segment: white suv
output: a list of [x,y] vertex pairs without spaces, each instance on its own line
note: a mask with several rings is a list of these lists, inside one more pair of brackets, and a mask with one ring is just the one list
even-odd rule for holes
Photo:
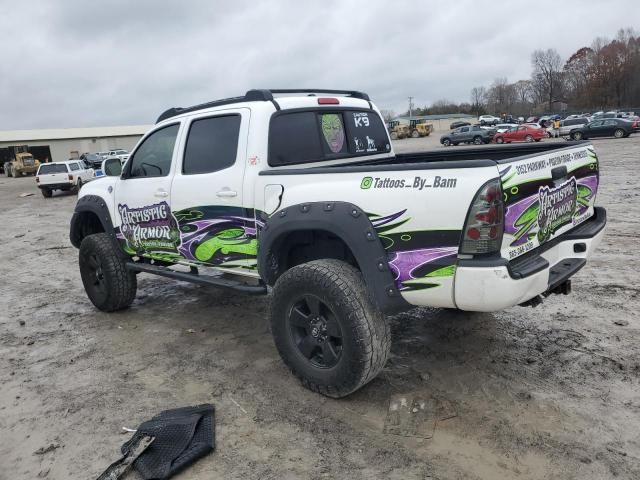
[[478,119],[478,120],[482,126],[487,125],[495,125],[501,122],[501,118],[490,115],[481,115]]

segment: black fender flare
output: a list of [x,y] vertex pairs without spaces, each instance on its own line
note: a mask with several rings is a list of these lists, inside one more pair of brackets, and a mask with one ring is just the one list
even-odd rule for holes
[[80,198],[77,203],[70,223],[70,240],[72,245],[79,249],[83,236],[83,214],[90,213],[95,214],[102,226],[103,230],[111,236],[115,241],[116,235],[108,207],[104,199],[96,195],[87,195]]
[[341,239],[349,248],[353,254],[362,273],[369,292],[372,299],[383,312],[390,313],[406,310],[411,307],[402,297],[397,287],[392,273],[389,267],[387,254],[370,220],[364,211],[351,203],[326,201],[299,204],[286,207],[268,217],[259,232],[258,243],[258,270],[264,282],[272,286],[283,272],[278,264],[276,251],[280,242],[286,235],[297,231],[314,230],[326,231]]

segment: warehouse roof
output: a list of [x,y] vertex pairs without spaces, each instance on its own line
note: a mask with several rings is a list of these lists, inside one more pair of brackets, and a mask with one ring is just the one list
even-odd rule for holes
[[0,131],[0,142],[21,142],[47,140],[57,140],[83,138],[98,138],[109,137],[132,136],[140,136],[147,132],[152,126],[150,125],[135,125],[131,126],[119,126],[78,128],[52,129],[24,130],[4,131]]

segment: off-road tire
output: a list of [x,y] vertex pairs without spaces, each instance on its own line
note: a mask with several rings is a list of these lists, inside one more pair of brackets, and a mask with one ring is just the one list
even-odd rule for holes
[[[114,241],[107,233],[97,233],[85,237],[80,245],[79,258],[79,264],[82,281],[89,299],[100,311],[111,312],[129,307],[135,298],[137,289],[137,282],[135,273],[126,269],[127,258]],[[91,265],[94,259],[97,265]]]
[[[369,296],[361,273],[351,265],[334,258],[313,261],[293,267],[284,273],[277,281],[273,289],[270,307],[270,321],[275,344],[284,362],[306,388],[329,397],[338,398],[346,396],[362,387],[376,377],[383,368],[388,358],[391,342],[390,329],[382,313],[378,311]],[[304,356],[296,342],[291,326],[290,315],[297,301],[306,295],[314,296],[332,312],[334,321],[338,323],[342,336],[341,352],[336,364],[330,367],[321,368]]]
[[52,190],[46,188],[42,188],[41,191],[43,197],[48,198],[52,197]]
[[420,133],[417,130],[413,130],[415,131],[412,131],[411,136],[413,138],[418,138],[420,137]]

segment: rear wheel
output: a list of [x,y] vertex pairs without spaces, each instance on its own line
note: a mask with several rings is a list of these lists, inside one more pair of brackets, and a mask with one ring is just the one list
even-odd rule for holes
[[46,198],[50,198],[52,195],[52,190],[51,190],[47,188],[42,188],[41,190],[42,196]]
[[82,181],[79,177],[76,184],[77,185],[73,188],[73,192],[75,193],[78,193],[82,187]]
[[135,273],[126,269],[127,258],[114,241],[107,233],[99,233],[85,237],[80,245],[79,260],[80,273],[85,290],[92,303],[100,310],[108,312],[124,309],[131,305],[135,297],[137,289],[137,282]]
[[307,389],[335,398],[343,397],[357,390],[377,376],[384,366],[389,355],[391,340],[389,327],[382,313],[377,310],[369,297],[362,275],[356,268],[342,261],[325,258],[296,266],[285,272],[275,284],[271,301],[270,317],[272,332],[276,346],[284,362]]
[[614,137],[617,138],[623,138],[625,135],[625,131],[622,129],[616,129],[614,133]]
[[473,138],[473,144],[478,145],[482,145],[483,142],[481,137],[479,136],[477,136]]
[[505,143],[504,142],[504,139],[502,137],[498,137],[496,140],[496,143],[501,144]]
[[391,132],[390,137],[393,140],[397,140],[398,138],[398,134],[395,132]]
[[583,135],[582,132],[574,132],[571,134],[571,138],[574,140],[578,141],[583,139]]

